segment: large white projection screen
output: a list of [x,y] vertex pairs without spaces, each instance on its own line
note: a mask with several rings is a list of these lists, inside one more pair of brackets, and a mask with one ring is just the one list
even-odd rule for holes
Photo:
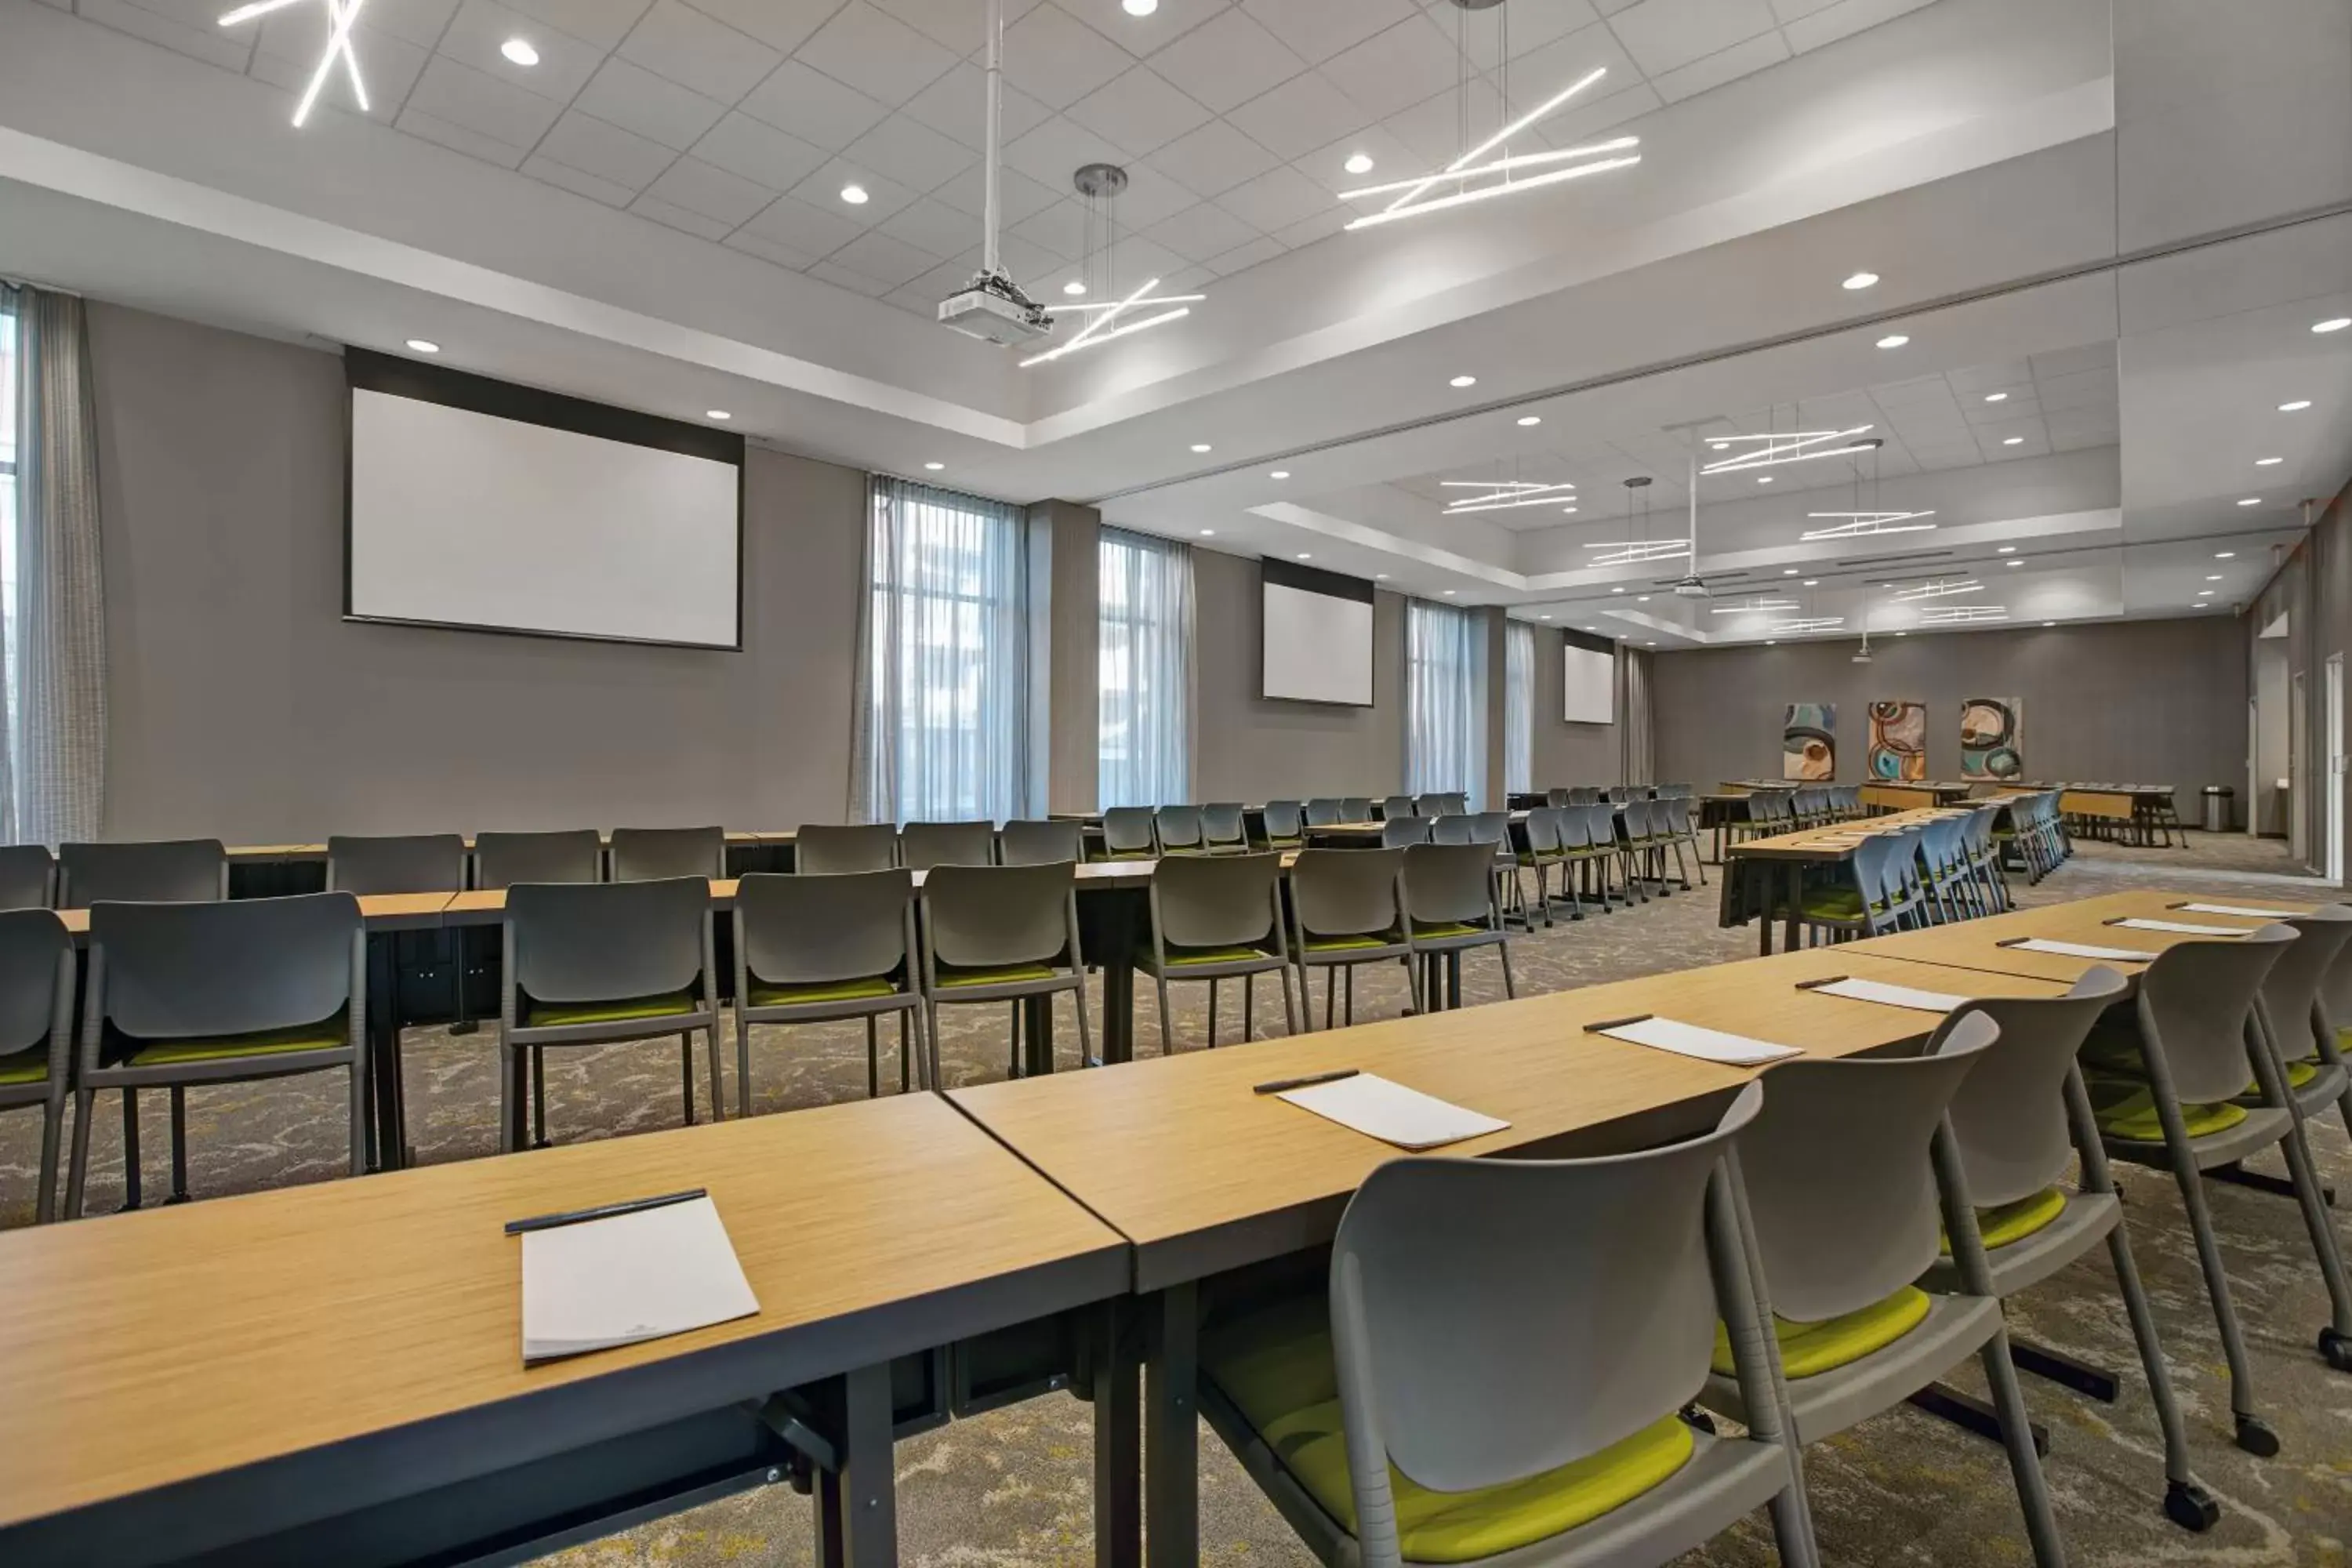
[[1373,605],[1367,600],[1344,598],[1266,581],[1263,584],[1263,694],[1265,698],[1366,706],[1373,703]]
[[1614,654],[1570,645],[1564,647],[1564,719],[1565,722],[1606,724],[1613,722]]
[[579,637],[735,648],[739,644],[739,471],[736,465],[357,387],[352,390],[347,613],[354,617]]

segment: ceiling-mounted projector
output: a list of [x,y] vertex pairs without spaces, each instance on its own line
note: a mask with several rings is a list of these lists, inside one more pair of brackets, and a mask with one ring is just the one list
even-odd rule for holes
[[1850,661],[1856,664],[1867,665],[1873,662],[1873,658],[1866,645],[1854,654]]
[[1707,597],[1709,591],[1702,578],[1695,574],[1676,581],[1671,584],[1671,592],[1677,596],[1688,598]]
[[1055,323],[1048,310],[1027,297],[1006,274],[983,268],[960,291],[944,300],[938,307],[937,321],[959,331],[1003,346],[1023,346],[1050,335]]

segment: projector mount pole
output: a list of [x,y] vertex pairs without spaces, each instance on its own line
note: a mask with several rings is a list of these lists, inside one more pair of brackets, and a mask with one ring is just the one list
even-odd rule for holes
[[985,143],[983,273],[1001,276],[999,247],[1002,78],[1003,0],[988,0],[986,73],[986,124]]

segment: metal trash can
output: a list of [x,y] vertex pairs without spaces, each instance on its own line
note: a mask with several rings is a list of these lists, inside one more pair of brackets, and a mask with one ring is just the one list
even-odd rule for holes
[[2231,785],[2207,785],[2201,792],[2201,809],[2200,826],[2204,831],[2218,833],[2229,831],[2232,815],[2234,790]]

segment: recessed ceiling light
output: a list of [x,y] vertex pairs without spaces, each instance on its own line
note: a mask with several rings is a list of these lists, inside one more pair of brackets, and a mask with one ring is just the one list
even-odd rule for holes
[[1636,603],[1648,603],[1651,595],[1638,595],[1636,599]]
[[2284,459],[2279,457],[2267,457],[2255,460],[2254,466],[2275,466],[2281,464]]
[[1296,557],[1298,560],[1304,561],[1311,559],[1311,554],[1308,552],[1298,552]]
[[2199,591],[2199,597],[2208,597],[2214,595],[2215,590],[2208,589]]
[[2242,508],[2261,505],[2261,498],[2257,497],[2242,498],[2236,504]]
[[515,65],[527,68],[536,66],[540,61],[540,53],[532,44],[526,39],[518,37],[509,38],[501,45],[500,51],[504,58]]
[[2004,563],[2004,565],[2011,568],[2021,567],[2024,563],[2021,560],[2011,560]]
[[1623,594],[1626,590],[1622,586],[1612,586],[1611,590],[1612,594]]
[[1195,443],[1189,447],[1193,454],[1207,454],[1213,450],[1212,445],[1204,443]]
[[730,411],[719,409],[710,409],[706,411],[706,417],[711,420],[719,422],[725,422],[730,420],[732,416]]
[[1569,506],[1562,509],[1563,514],[1571,515],[1576,514],[1580,509],[1573,506]]
[[1213,537],[1215,533],[1214,529],[1203,529],[1200,531],[1201,537]]
[[1389,579],[1390,574],[1385,573],[1376,574],[1376,580],[1384,581]]
[[2235,552],[2222,552],[2215,553],[2214,558],[2218,560],[2225,560],[2233,558]]
[[1087,286],[1082,280],[1073,279],[1064,283],[1062,290],[1066,296],[1074,297],[1083,296],[1087,291]]
[[406,347],[413,352],[425,354],[436,354],[441,352],[440,345],[434,342],[418,338],[413,338],[406,341]]
[[1521,426],[1532,426],[1539,425],[1541,421],[1540,417],[1536,416],[1526,416],[1517,419],[1517,424]]
[[1776,646],[1777,639],[1765,639],[1764,646]]
[[1475,384],[1476,377],[1465,374],[1451,378],[1449,384],[1457,389],[1467,388]]
[[2057,623],[2054,621],[2046,621],[2042,624],[2045,628],[2054,627]]
[[854,183],[844,185],[839,194],[841,200],[849,205],[864,205],[869,201],[869,195],[862,185]]
[[2005,545],[1997,547],[1996,554],[2014,554],[2017,547]]
[[1878,274],[1863,269],[1853,274],[1843,280],[1843,288],[1848,290],[1866,289],[1880,281]]
[[2335,317],[2314,323],[2311,329],[2312,332],[2323,334],[2335,332],[2352,326],[2352,317]]
[[1894,634],[1898,637],[1908,636],[1907,631],[1898,630]]
[[924,464],[924,468],[929,471],[939,471],[944,468],[944,464],[937,461],[930,461]]
[[1990,404],[2001,402],[2006,400],[2010,395],[2005,392],[1997,392],[1986,395],[1982,401]]
[[1656,647],[1655,639],[1646,639],[1646,646]]
[[1360,152],[1348,155],[1342,166],[1348,174],[1360,175],[1370,172],[1375,167],[1375,161],[1367,153]]
[[2309,399],[2301,399],[2283,403],[2277,406],[2279,412],[2297,412],[2309,408],[2312,405]]
[[1906,345],[1910,340],[1906,334],[1888,334],[1876,341],[1875,346],[1883,350],[1898,348]]
[[1150,16],[1157,10],[1159,0],[1122,0],[1122,8],[1130,16],[1139,17]]
[[1819,585],[1819,580],[1815,579],[1808,579],[1803,582],[1803,586],[1810,587],[1815,587]]
[[1757,482],[1760,485],[1768,485],[1774,482],[1774,476],[1765,475],[1759,478]]
[[1453,596],[1457,592],[1454,589],[1448,588],[1442,591],[1443,595],[1446,596]]
[[2022,437],[2011,437],[2003,439],[2002,446],[2013,446],[2022,444],[2024,439]]
[[1799,574],[1801,569],[1791,567],[1783,569],[1782,575],[1795,575]]
[[1271,470],[1268,478],[1276,480],[1283,480],[1290,478],[1290,471],[1282,469]]

